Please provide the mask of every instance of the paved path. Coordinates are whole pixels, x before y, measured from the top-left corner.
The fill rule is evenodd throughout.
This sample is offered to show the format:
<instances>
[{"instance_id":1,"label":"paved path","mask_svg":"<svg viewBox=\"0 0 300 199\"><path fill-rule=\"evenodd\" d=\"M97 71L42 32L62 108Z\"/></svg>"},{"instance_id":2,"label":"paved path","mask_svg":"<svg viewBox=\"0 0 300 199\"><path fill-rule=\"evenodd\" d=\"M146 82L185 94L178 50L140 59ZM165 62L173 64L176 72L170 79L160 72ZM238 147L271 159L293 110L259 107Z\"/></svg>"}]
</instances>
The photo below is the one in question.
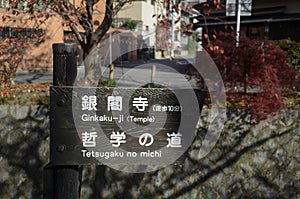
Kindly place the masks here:
<instances>
[{"instance_id":1,"label":"paved path","mask_svg":"<svg viewBox=\"0 0 300 199\"><path fill-rule=\"evenodd\" d=\"M19 84L26 83L33 83L48 82L52 82L53 80L53 72L51 71L32 72L30 72L32 71L18 71L16 75L15 83Z\"/></svg>"},{"instance_id":2,"label":"paved path","mask_svg":"<svg viewBox=\"0 0 300 199\"><path fill-rule=\"evenodd\" d=\"M166 87L181 87L179 88L188 87L195 82L189 83L184 73L184 66L178 66L174 67L158 63L146 63L132 68L124 67L116 67L115 70L114 78L117 82L117 86L122 87L139 87L152 82L162 85ZM109 73L109 70L104 70L103 77L108 77Z\"/></svg>"},{"instance_id":3,"label":"paved path","mask_svg":"<svg viewBox=\"0 0 300 199\"><path fill-rule=\"evenodd\" d=\"M114 78L117 82L118 86L125 87L134 87L143 85L151 82L151 79L154 78L154 83L158 83L163 84L166 86L173 86L177 87L187 86L187 81L185 77L185 70L187 66L187 61L183 60L171 61L167 59L161 60L151 60L147 63L141 62L124 62L121 64L115 64ZM32 71L18 71L15 82L19 84L20 83L31 83L48 82L52 82L53 78L53 71L30 72ZM84 71L84 67L78 67L78 77L83 77ZM103 76L108 78L109 74L108 68L102 68ZM155 65L156 69L154 75L152 75L153 65ZM194 83L193 81L189 82L193 85Z\"/></svg>"}]
</instances>

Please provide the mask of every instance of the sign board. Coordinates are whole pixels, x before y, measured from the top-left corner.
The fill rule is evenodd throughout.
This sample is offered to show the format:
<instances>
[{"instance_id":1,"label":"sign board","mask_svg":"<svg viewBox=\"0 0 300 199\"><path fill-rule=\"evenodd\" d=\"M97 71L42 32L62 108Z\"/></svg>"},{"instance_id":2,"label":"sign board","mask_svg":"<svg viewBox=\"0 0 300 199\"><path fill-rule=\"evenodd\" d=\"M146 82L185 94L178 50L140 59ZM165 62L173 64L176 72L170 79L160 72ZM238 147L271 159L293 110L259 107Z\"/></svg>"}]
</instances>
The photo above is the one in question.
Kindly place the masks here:
<instances>
[{"instance_id":1,"label":"sign board","mask_svg":"<svg viewBox=\"0 0 300 199\"><path fill-rule=\"evenodd\" d=\"M206 92L198 89L193 90L187 89L170 90L166 88L158 89L146 89L140 88L136 89L122 88L88 88L53 86L51 89L51 101L50 122L52 135L51 139L50 154L51 164L58 165L107 164L128 165L143 164L147 165L152 164L162 166L175 162L184 153L194 140L196 127L204 100ZM195 107L191 106L193 99L190 93L192 92L199 106Z\"/></svg>"},{"instance_id":2,"label":"sign board","mask_svg":"<svg viewBox=\"0 0 300 199\"><path fill-rule=\"evenodd\" d=\"M236 0L227 0L226 3L226 16L235 16L236 14Z\"/></svg>"},{"instance_id":3,"label":"sign board","mask_svg":"<svg viewBox=\"0 0 300 199\"><path fill-rule=\"evenodd\" d=\"M240 1L240 6L241 16L251 16L252 4L252 0L238 0L239 3ZM238 10L237 1L235 0L227 0L226 3L226 16L236 16L237 8Z\"/></svg>"}]
</instances>

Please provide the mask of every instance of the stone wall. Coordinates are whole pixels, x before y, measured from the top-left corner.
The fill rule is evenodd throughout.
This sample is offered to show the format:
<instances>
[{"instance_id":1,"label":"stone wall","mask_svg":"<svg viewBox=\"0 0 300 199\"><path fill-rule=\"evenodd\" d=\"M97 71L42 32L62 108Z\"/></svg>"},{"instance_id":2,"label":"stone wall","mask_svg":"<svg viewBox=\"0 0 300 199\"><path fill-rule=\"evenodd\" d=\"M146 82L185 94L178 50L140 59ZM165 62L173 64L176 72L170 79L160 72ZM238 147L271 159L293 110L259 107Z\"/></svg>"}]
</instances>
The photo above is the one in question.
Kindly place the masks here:
<instances>
[{"instance_id":1,"label":"stone wall","mask_svg":"<svg viewBox=\"0 0 300 199\"><path fill-rule=\"evenodd\" d=\"M31 105L33 106L12 106L0 105L0 198L5 199L21 199L42 198L42 187L43 181L42 176L43 166L48 162L49 152L49 119L48 115L49 111L45 106Z\"/></svg>"},{"instance_id":2,"label":"stone wall","mask_svg":"<svg viewBox=\"0 0 300 199\"><path fill-rule=\"evenodd\" d=\"M187 155L182 165L172 165L154 172L143 174L134 174L124 173L102 166L85 166L83 174L82 199L99 198L107 198L111 199L122 198L138 199L143 198L187 198L192 199L207 198L211 199L220 198L286 198L293 199L300 198L300 130L299 126L300 120L299 110L286 110L271 120L263 121L256 125L251 125L249 115L242 111L230 111L224 131L215 147L207 157L199 160L196 155L206 132L207 124L207 109L202 112L201 125L197 138L186 154ZM42 198L42 174L43 166L48 163L49 151L49 110L44 106L8 106L0 105L0 198L31 198Z\"/></svg>"},{"instance_id":3,"label":"stone wall","mask_svg":"<svg viewBox=\"0 0 300 199\"><path fill-rule=\"evenodd\" d=\"M207 125L207 111L203 110L201 128L198 133L197 139L187 153L187 157L183 165L173 166L169 166L156 172L143 174L131 174L121 173L108 168L96 169L92 167L85 171L84 180L85 183L82 191L85 196L90 195L90 198L96 198L101 195L104 198L178 198L195 199L206 198L210 199L225 198L278 199L292 199L300 198L300 130L299 125L300 121L299 110L286 110L271 120L263 121L257 125L251 125L250 116L243 111L230 111L225 127L224 131L214 149L210 152L208 156L202 159L197 158L198 151L206 132ZM104 188L100 187L104 184ZM94 179L97 179L96 184Z\"/></svg>"}]
</instances>

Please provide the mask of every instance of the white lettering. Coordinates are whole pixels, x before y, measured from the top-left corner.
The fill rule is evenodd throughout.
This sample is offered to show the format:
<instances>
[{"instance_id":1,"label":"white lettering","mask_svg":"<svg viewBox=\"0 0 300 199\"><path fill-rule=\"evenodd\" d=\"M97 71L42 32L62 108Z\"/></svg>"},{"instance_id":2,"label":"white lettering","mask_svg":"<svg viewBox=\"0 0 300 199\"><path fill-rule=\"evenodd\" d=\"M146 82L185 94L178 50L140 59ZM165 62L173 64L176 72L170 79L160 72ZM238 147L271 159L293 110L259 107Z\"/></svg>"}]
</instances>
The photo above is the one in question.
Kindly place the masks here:
<instances>
[{"instance_id":1,"label":"white lettering","mask_svg":"<svg viewBox=\"0 0 300 199\"><path fill-rule=\"evenodd\" d=\"M81 150L82 154L82 157L87 158L93 157L94 158L103 158L107 159L112 158L120 158L124 157L124 153L123 152L119 152L115 150L115 151L108 152L104 152L94 151L93 150L89 151L85 150Z\"/></svg>"},{"instance_id":2,"label":"white lettering","mask_svg":"<svg viewBox=\"0 0 300 199\"><path fill-rule=\"evenodd\" d=\"M155 121L155 120L154 116L150 117L151 116L143 117L138 117L132 116L128 116L127 119L128 122L141 123L145 123L149 122L151 123Z\"/></svg>"},{"instance_id":3,"label":"white lettering","mask_svg":"<svg viewBox=\"0 0 300 199\"><path fill-rule=\"evenodd\" d=\"M89 122L93 121L98 122L109 122L113 121L113 117L111 116L101 115L103 116L98 116L95 114L96 115L84 114L81 116L81 120L85 122Z\"/></svg>"},{"instance_id":4,"label":"white lettering","mask_svg":"<svg viewBox=\"0 0 300 199\"><path fill-rule=\"evenodd\" d=\"M156 151L158 150L151 151L149 150L145 152L140 152L140 157L147 157L145 158L149 157L154 158L158 158L162 156L161 153L161 151Z\"/></svg>"}]
</instances>

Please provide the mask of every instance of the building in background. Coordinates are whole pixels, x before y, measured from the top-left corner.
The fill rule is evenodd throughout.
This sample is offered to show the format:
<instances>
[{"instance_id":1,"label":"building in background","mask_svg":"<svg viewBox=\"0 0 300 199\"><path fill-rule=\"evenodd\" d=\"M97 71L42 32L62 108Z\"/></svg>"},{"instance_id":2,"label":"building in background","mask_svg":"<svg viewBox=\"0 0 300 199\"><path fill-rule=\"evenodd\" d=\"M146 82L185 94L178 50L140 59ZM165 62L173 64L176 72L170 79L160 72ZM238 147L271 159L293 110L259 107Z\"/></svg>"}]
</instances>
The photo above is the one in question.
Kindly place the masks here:
<instances>
[{"instance_id":1,"label":"building in background","mask_svg":"<svg viewBox=\"0 0 300 199\"><path fill-rule=\"evenodd\" d=\"M19 40L28 44L28 46L24 52L23 59L19 65L18 69L43 69L52 68L52 43L59 43L63 42L64 30L62 25L62 21L60 17L54 13L51 13L45 10L40 12L45 12L49 13L49 19L40 19L45 21L38 27L34 20L30 19L30 15L25 13L21 10L19 15L13 15L11 10L5 9L10 6L8 1L0 1L0 19L6 18L6 20L0 20L0 40L4 40L8 38L17 38ZM37 41L42 35L44 39L37 45ZM27 9L26 6L22 7L20 5L19 9Z\"/></svg>"},{"instance_id":2,"label":"building in background","mask_svg":"<svg viewBox=\"0 0 300 199\"><path fill-rule=\"evenodd\" d=\"M122 27L122 25L128 21L135 21L137 25L135 29L138 39L138 45L140 49L143 49L145 46L150 49L154 51L154 47L157 52L155 58L162 56L160 55L169 56L172 46L176 54L179 54L181 51L180 23L174 24L174 32L173 41L172 41L171 12L171 6L166 6L165 1L142 0L144 1L134 1L130 2L121 9L116 16L114 23L116 28ZM160 24L162 14L169 17L166 20L164 25ZM180 18L180 12L178 15L174 14L174 19L175 21Z\"/></svg>"},{"instance_id":3,"label":"building in background","mask_svg":"<svg viewBox=\"0 0 300 199\"><path fill-rule=\"evenodd\" d=\"M296 41L300 41L300 4L298 0L279 0L275 1L271 0L252 0L252 7L251 16L241 16L241 35L245 35L249 37L260 39L268 39L272 40L289 39ZM200 21L195 24L194 28L203 27L203 30L207 30L211 31L216 30L224 30L225 25L232 26L235 30L236 22L236 16L226 16L225 8L220 11L212 12L209 17L199 16L195 17ZM190 0L188 2L195 5L196 8L201 6L198 1ZM204 3L208 1L203 1L200 3ZM222 1L222 2L226 4L226 1Z\"/></svg>"},{"instance_id":4,"label":"building in background","mask_svg":"<svg viewBox=\"0 0 300 199\"><path fill-rule=\"evenodd\" d=\"M62 43L71 37L71 33L69 28L63 25L63 21L60 16L46 6L42 4L37 5L35 8L40 14L45 16L38 19L43 21L38 27L35 20L31 18L30 14L26 13L24 10L28 10L27 1L21 1L17 4L17 8L21 14L13 15L12 10L6 9L11 7L12 5L10 0L0 0L0 40L4 40L7 38L17 38L22 41L27 43L29 46L24 53L23 59L19 65L19 69L35 70L44 69L52 69L52 63L53 57L52 48L52 44L57 43ZM101 1L94 6L94 28L97 28L101 23L104 17L105 5L106 4ZM72 3L77 7L83 0L73 0ZM41 42L37 45L36 36L43 36ZM6 18L6 20L2 19Z\"/></svg>"},{"instance_id":5,"label":"building in background","mask_svg":"<svg viewBox=\"0 0 300 199\"><path fill-rule=\"evenodd\" d=\"M135 30L137 33L139 40L139 44L142 48L143 43L145 43L148 47L152 47L155 45L155 41L156 29L157 19L155 16L157 12L157 9L155 1L151 0L145 0L143 1L134 1L130 2L123 7L118 13L115 18L114 25L115 23L116 28L120 28L127 21L135 21L137 25Z\"/></svg>"}]
</instances>

